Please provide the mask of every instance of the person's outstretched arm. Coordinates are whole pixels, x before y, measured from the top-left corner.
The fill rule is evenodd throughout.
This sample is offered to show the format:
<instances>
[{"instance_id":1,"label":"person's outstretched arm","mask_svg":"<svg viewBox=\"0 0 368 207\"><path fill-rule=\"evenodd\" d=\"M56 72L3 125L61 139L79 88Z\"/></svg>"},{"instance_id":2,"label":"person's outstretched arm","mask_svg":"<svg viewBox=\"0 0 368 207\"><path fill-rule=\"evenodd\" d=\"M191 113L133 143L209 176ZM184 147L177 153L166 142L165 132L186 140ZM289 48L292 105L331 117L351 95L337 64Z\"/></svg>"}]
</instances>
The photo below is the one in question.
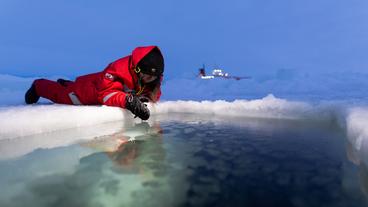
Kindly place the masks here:
<instances>
[{"instance_id":1,"label":"person's outstretched arm","mask_svg":"<svg viewBox=\"0 0 368 207\"><path fill-rule=\"evenodd\" d=\"M136 96L132 94L123 92L123 84L119 81L113 80L111 77L109 80L109 74L105 75L105 77L99 82L97 87L98 99L100 103L104 105L111 106L119 107L127 109L137 116L143 120L147 120L149 118L150 114L149 110L145 104L141 102L141 100Z\"/></svg>"}]
</instances>

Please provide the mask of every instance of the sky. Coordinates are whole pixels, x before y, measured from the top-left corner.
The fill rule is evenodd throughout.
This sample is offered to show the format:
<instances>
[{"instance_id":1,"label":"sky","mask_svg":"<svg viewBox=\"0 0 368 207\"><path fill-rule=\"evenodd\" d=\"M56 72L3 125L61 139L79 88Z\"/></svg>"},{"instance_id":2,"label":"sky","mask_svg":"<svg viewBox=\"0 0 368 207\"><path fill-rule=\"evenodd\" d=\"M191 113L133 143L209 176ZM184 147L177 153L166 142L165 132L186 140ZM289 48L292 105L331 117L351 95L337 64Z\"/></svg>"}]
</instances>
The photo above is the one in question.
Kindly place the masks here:
<instances>
[{"instance_id":1,"label":"sky","mask_svg":"<svg viewBox=\"0 0 368 207\"><path fill-rule=\"evenodd\" d=\"M51 1L43 0L0 0L0 73L26 77L59 75L71 77L103 70L107 64L119 58L130 54L135 47L145 45L157 45L162 49L165 59L165 75L168 80L180 77L195 77L198 69L205 63L208 69L217 66L235 75L253 75L267 73L283 68L306 72L340 72L345 71L368 72L368 54L366 50L368 43L368 1L362 0L242 0L224 1L217 0L189 1L173 1L165 0L145 1L129 0L125 1L113 0L108 1L60 0Z\"/></svg>"}]
</instances>

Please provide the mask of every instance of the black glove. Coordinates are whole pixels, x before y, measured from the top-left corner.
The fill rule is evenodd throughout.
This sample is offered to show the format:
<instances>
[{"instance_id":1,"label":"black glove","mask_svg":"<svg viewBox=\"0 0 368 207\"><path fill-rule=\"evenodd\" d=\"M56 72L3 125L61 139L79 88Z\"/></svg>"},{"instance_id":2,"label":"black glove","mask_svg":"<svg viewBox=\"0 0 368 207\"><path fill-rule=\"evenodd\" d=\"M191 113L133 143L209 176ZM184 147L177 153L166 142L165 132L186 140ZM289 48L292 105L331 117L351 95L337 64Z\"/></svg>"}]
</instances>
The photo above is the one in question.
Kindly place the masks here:
<instances>
[{"instance_id":1,"label":"black glove","mask_svg":"<svg viewBox=\"0 0 368 207\"><path fill-rule=\"evenodd\" d=\"M147 106L143 103L140 100L137 96L130 94L126 96L126 109L130 110L133 114L137 116L143 120L147 120L149 118L150 114L150 112Z\"/></svg>"}]
</instances>

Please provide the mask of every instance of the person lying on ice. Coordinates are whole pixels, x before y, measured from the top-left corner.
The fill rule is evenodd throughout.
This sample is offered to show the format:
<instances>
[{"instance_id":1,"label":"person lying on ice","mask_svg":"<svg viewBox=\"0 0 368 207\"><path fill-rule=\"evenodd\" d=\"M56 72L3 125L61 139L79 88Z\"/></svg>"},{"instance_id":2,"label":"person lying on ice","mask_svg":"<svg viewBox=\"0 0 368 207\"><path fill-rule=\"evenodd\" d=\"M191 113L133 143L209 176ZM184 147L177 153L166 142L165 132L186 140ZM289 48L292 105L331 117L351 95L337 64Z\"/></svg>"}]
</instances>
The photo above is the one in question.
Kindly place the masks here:
<instances>
[{"instance_id":1,"label":"person lying on ice","mask_svg":"<svg viewBox=\"0 0 368 207\"><path fill-rule=\"evenodd\" d=\"M157 102L161 95L161 83L163 78L164 66L164 60L162 54L157 46L149 46L145 47L138 47L133 50L132 54L117 60L111 63L101 72L86 75L78 77L74 81L59 79L55 82L47 79L36 79L25 95L25 102L28 104L36 103L41 97L51 100L55 103L79 105L103 105L121 107L129 110L135 115L143 120L147 120L150 115L150 111L144 102Z\"/></svg>"}]
</instances>

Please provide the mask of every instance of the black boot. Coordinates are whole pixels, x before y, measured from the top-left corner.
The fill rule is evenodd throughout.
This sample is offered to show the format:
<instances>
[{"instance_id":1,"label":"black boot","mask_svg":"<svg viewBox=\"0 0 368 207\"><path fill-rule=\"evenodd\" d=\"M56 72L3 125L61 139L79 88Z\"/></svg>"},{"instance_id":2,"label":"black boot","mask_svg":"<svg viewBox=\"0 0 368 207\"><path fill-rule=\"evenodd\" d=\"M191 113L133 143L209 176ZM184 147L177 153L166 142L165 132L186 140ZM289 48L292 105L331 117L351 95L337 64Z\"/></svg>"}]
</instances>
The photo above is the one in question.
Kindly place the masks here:
<instances>
[{"instance_id":1,"label":"black boot","mask_svg":"<svg viewBox=\"0 0 368 207\"><path fill-rule=\"evenodd\" d=\"M28 90L25 95L25 102L28 104L38 103L36 102L38 101L40 97L36 92L35 85L33 82L31 86Z\"/></svg>"}]
</instances>

